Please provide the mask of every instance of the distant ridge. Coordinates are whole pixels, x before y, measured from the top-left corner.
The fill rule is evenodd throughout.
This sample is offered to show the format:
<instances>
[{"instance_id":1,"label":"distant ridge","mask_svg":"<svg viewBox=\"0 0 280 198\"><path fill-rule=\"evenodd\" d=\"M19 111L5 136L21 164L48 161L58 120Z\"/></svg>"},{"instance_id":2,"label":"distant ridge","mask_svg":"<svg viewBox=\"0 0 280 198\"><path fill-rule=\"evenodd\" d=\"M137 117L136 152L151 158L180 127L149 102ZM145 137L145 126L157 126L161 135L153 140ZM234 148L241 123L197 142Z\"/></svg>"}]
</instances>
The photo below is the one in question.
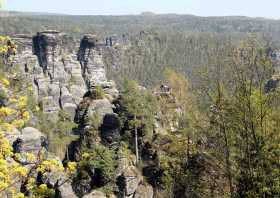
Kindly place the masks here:
<instances>
[{"instance_id":1,"label":"distant ridge","mask_svg":"<svg viewBox=\"0 0 280 198\"><path fill-rule=\"evenodd\" d=\"M134 14L114 15L76 15L60 13L40 12L30 12L14 11L4 10L0 10L0 17L20 16L74 16L80 16L78 17L85 16L102 16L106 17L129 16L142 16L146 17L157 16L168 16L173 17L171 16L178 17L180 16L185 17L191 17L215 19L219 19L240 20L245 19L245 20L249 19L264 20L279 20L277 19L261 17L238 16L202 16L190 14L186 14L168 13L164 13L158 14L150 11L139 13L141 14Z\"/></svg>"},{"instance_id":2,"label":"distant ridge","mask_svg":"<svg viewBox=\"0 0 280 198\"><path fill-rule=\"evenodd\" d=\"M51 15L55 16L59 15L60 16L67 15L65 14L56 13L40 12L28 12L12 11L0 10L0 17L4 17L19 16L34 16L38 15L47 16L53 16Z\"/></svg>"}]
</instances>

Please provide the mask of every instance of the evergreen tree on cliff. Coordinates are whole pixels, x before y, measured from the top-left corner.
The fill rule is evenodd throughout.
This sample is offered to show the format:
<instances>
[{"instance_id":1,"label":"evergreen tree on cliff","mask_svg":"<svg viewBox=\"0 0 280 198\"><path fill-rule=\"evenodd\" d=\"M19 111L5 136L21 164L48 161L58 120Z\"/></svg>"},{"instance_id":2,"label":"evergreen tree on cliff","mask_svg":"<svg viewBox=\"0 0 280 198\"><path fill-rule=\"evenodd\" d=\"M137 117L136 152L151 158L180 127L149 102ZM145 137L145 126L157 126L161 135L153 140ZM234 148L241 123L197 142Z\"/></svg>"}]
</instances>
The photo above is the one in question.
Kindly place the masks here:
<instances>
[{"instance_id":1,"label":"evergreen tree on cliff","mask_svg":"<svg viewBox=\"0 0 280 198\"><path fill-rule=\"evenodd\" d=\"M150 137L152 129L157 106L155 99L149 91L145 90L141 90L140 86L136 82L132 80L125 80L123 84L123 89L121 97L121 105L125 108L124 115L129 122L129 127L133 128L135 145L136 162L138 165L139 159L139 144L138 146L139 129Z\"/></svg>"}]
</instances>

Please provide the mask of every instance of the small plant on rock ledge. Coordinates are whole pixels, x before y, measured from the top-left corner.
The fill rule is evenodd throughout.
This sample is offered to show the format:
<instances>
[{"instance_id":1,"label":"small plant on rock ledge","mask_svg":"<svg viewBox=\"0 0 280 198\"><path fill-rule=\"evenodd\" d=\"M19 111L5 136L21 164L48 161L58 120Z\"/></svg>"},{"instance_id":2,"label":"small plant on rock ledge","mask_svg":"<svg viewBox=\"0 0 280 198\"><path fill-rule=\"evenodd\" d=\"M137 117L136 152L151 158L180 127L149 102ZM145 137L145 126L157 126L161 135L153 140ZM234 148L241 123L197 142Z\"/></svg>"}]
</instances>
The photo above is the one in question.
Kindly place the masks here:
<instances>
[{"instance_id":1,"label":"small plant on rock ledge","mask_svg":"<svg viewBox=\"0 0 280 198\"><path fill-rule=\"evenodd\" d=\"M92 91L91 90L91 95L92 99L99 100L97 99L102 99L106 96L105 95L104 91L101 86L97 85L97 87L96 85Z\"/></svg>"}]
</instances>

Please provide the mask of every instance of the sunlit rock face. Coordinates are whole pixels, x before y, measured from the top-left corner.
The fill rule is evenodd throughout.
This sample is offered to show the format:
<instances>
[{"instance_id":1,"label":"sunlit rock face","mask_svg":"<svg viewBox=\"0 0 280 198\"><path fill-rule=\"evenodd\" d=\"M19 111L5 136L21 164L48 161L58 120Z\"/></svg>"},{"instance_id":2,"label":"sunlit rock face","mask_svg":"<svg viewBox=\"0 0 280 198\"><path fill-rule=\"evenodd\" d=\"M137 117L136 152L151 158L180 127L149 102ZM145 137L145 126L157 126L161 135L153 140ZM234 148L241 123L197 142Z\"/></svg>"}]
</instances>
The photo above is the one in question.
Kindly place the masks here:
<instances>
[{"instance_id":1,"label":"sunlit rock face","mask_svg":"<svg viewBox=\"0 0 280 198\"><path fill-rule=\"evenodd\" d=\"M76 59L75 54L75 44L74 39L62 33L55 31L46 31L39 33L33 37L33 53L37 56L40 68L39 76L34 78L34 81L38 89L38 94L39 98L48 97L49 102L47 104L52 103L52 108L44 108L43 106L43 111L47 113L56 112L60 109L64 110L74 117L74 113L76 108L77 103L81 100L83 93L87 90L81 72L79 63ZM77 89L73 86L79 86L80 91L76 91Z\"/></svg>"},{"instance_id":2,"label":"sunlit rock face","mask_svg":"<svg viewBox=\"0 0 280 198\"><path fill-rule=\"evenodd\" d=\"M114 36L108 37L102 42L94 35L86 35L79 41L61 32L51 30L49 31L40 32L35 35L17 35L15 39L18 46L18 53L14 60L14 65L18 65L22 71L28 84L32 87L33 93L44 114L47 115L47 119L57 120L60 110L64 110L70 114L78 126L73 129L72 133L79 136L79 138L71 142L65 155L64 162L70 161L81 161L84 150L91 151L94 149L94 145L102 144L111 150L116 152L120 149L121 131L122 125L120 117L116 112L116 101L119 97L119 93L114 82L107 79L103 59L104 51L118 45L118 39ZM149 198L153 197L153 188L144 182L142 174L137 169L135 165L135 156L129 153L129 158L124 151L118 157L119 166L117 171L123 185L118 185L119 193L125 197L138 197ZM10 140L14 147L14 151L20 153L27 149L37 151L48 146L47 138L41 132L29 127L22 130L22 134L16 131L14 135L10 136ZM82 197L79 195L86 195L83 197L105 197L104 194L94 189L97 184L99 180L95 181L90 176L76 181L63 183L59 185L58 192L61 197ZM52 172L45 177L39 179L52 187L65 176ZM90 169L88 175L98 175L98 169ZM96 129L93 123L99 123ZM30 138L27 134L31 134ZM93 174L95 170L97 174Z\"/></svg>"},{"instance_id":3,"label":"sunlit rock face","mask_svg":"<svg viewBox=\"0 0 280 198\"><path fill-rule=\"evenodd\" d=\"M97 36L93 35L87 35L82 38L78 55L78 59L81 65L82 73L86 83L88 87L98 84L102 84L107 81L105 73L105 67L102 58L101 47L104 44L100 44L97 38Z\"/></svg>"},{"instance_id":4,"label":"sunlit rock face","mask_svg":"<svg viewBox=\"0 0 280 198\"><path fill-rule=\"evenodd\" d=\"M107 81L105 69L102 57L102 49L107 44L99 42L96 36L92 35L85 35L80 42L70 36L60 32L52 30L48 31L38 32L36 36L26 35L18 35L14 37L19 47L19 54L16 56L15 61L26 74L34 89L35 96L40 104L44 113L55 119L59 110L62 109L69 113L73 117L74 117L77 106L82 100L85 93L90 90L92 86L99 85L105 92L110 100L112 100L118 96L118 92L113 81Z\"/></svg>"}]
</instances>

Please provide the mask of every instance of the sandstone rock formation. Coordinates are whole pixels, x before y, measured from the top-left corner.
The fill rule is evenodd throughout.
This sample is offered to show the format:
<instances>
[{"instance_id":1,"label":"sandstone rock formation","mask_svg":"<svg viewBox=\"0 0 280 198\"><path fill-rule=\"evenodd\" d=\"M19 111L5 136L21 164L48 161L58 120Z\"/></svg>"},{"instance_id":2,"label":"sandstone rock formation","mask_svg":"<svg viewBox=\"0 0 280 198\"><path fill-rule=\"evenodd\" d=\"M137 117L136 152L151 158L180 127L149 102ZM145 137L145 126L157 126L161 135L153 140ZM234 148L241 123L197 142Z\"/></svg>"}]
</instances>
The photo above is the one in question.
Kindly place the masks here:
<instances>
[{"instance_id":1,"label":"sandstone rock formation","mask_svg":"<svg viewBox=\"0 0 280 198\"><path fill-rule=\"evenodd\" d=\"M101 86L111 99L118 96L118 92L115 88L115 84L106 78L104 65L102 59L101 49L95 36L87 35L81 40L80 47L76 47L77 43L73 38L63 33L56 31L51 30L37 33L37 35L32 37L28 35L18 35L14 38L19 46L19 53L15 59L15 63L20 65L33 85L37 98L40 103L42 108L45 113L51 115L50 117L55 117L60 109L64 110L74 117L76 107L79 104L87 90L90 90L91 86L96 85Z\"/></svg>"},{"instance_id":2,"label":"sandstone rock formation","mask_svg":"<svg viewBox=\"0 0 280 198\"><path fill-rule=\"evenodd\" d=\"M32 85L34 94L38 103L44 114L48 115L48 119L57 119L58 113L61 110L68 112L78 125L77 129L73 132L81 137L69 144L66 160L77 161L81 159L82 152L81 151L82 145L88 145L88 149L93 149L92 145L98 144L102 144L106 146L111 150L118 152L121 134L121 122L119 116L115 112L115 107L113 101L118 98L119 94L114 82L107 79L103 59L103 49L117 45L117 38L113 36L107 38L105 43L100 42L96 35L85 35L80 42L65 34L57 31L49 30L50 31L39 32L36 36L24 35L16 35L15 40L19 48L19 52L14 61L23 72L29 84ZM127 159L117 159L120 162L117 175L121 177L124 185L119 187L124 197L139 197L148 198L153 197L153 188L145 183L142 174L134 165L133 160ZM15 152L30 151L38 152L43 148L48 146L45 136L35 128L27 127L22 130L22 132L15 130L9 138L15 147ZM81 194L85 197L106 197L104 193L92 189L91 180L84 179L84 180L63 183L58 189L58 196L63 198L68 197L76 197ZM47 175L42 176L40 181L54 187L64 176L52 172ZM96 114L100 120L100 124L97 135L92 136L91 129L88 119ZM76 188L73 187L75 182L80 185ZM95 93L99 91L103 93L99 96Z\"/></svg>"}]
</instances>

